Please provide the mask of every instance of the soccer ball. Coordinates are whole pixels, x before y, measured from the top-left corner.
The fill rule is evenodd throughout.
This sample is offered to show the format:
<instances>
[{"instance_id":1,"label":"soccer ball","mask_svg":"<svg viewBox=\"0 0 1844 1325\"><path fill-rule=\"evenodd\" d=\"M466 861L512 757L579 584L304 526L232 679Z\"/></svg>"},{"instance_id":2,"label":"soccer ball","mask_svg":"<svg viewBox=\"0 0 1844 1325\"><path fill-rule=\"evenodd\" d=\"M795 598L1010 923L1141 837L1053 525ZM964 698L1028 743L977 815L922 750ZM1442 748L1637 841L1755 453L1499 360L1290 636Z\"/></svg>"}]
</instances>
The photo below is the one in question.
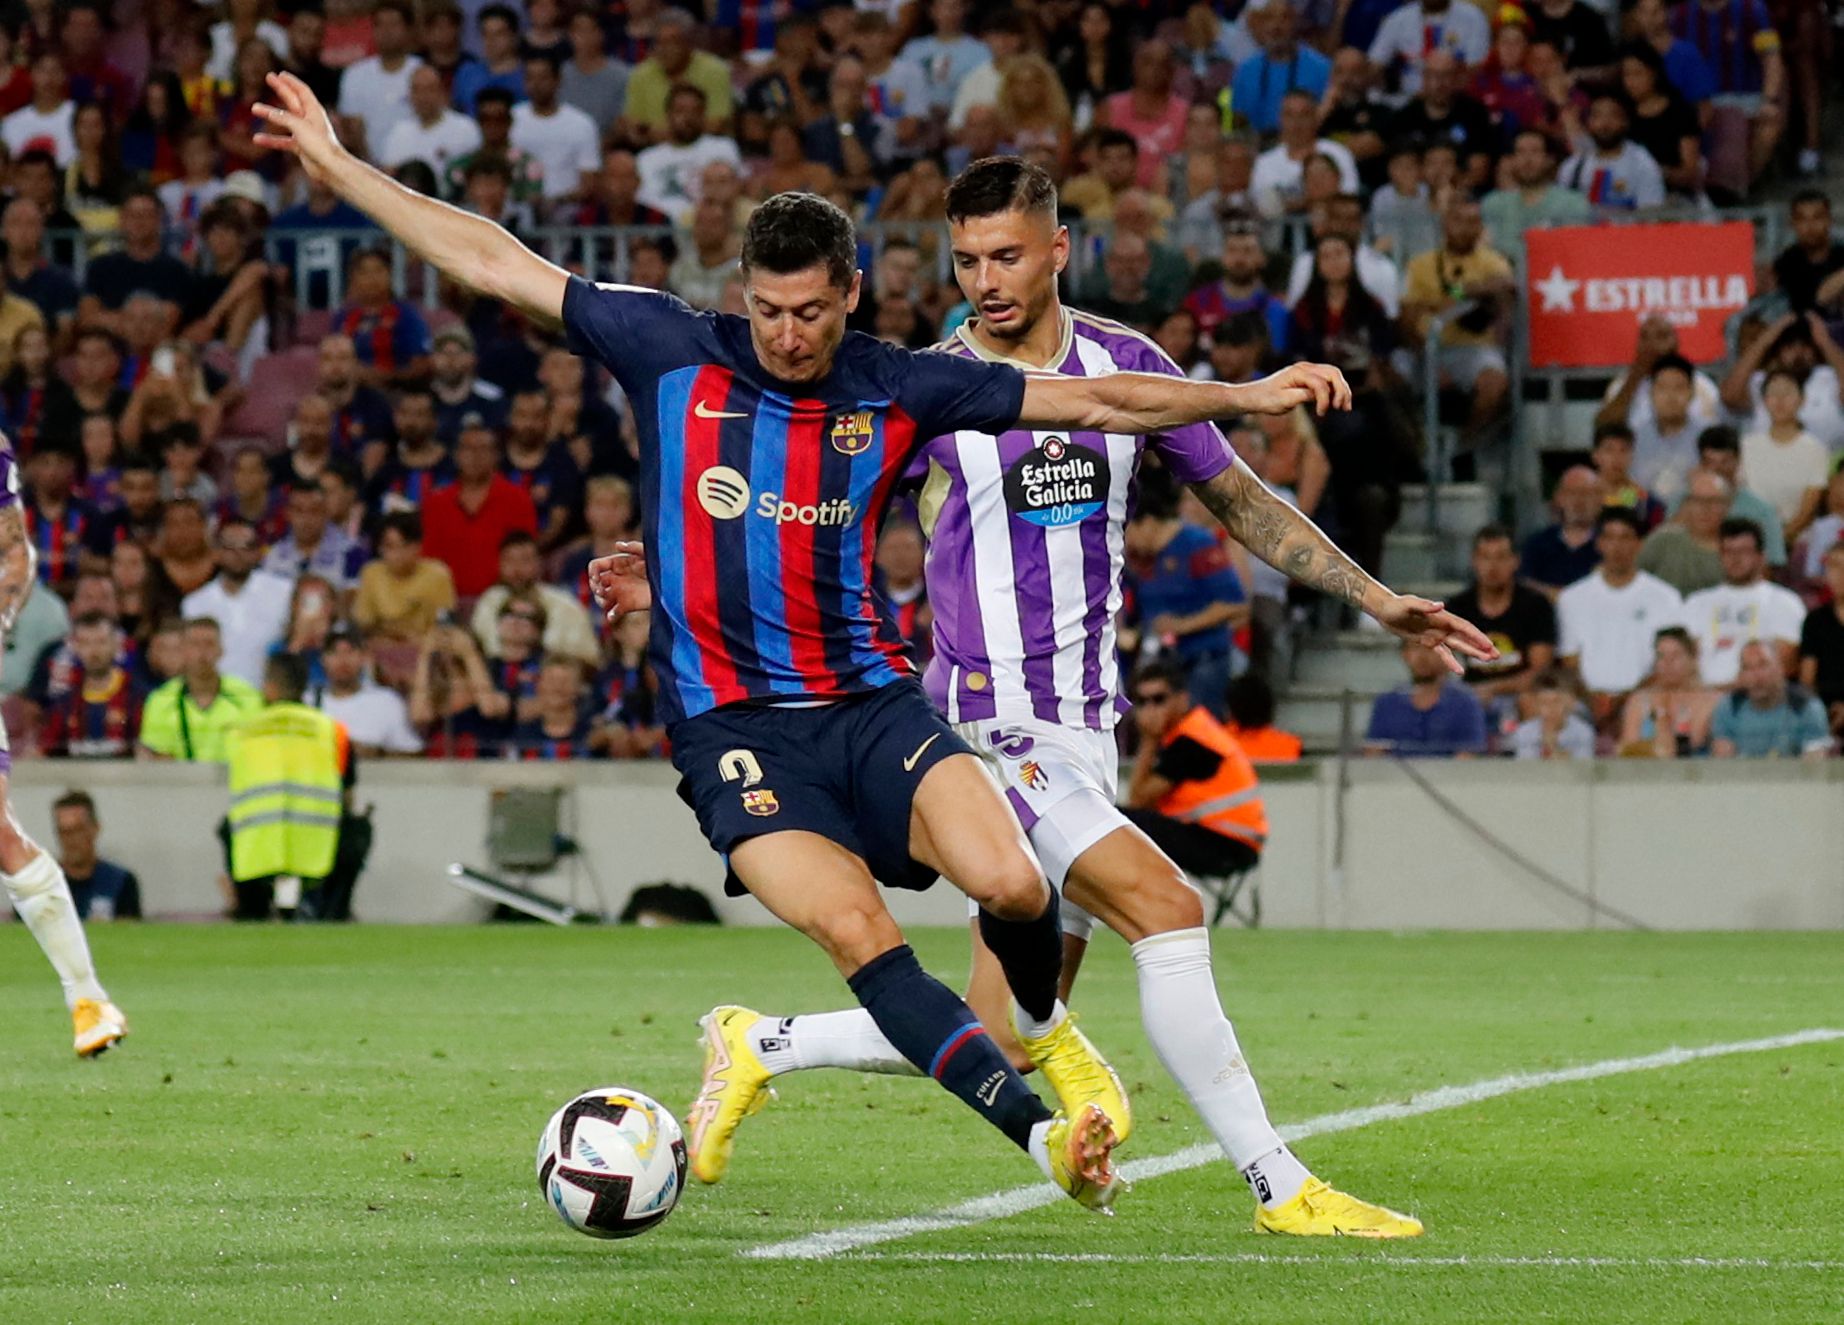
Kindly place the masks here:
<instances>
[{"instance_id":1,"label":"soccer ball","mask_svg":"<svg viewBox=\"0 0 1844 1325\"><path fill-rule=\"evenodd\" d=\"M537 1179L546 1200L569 1227L593 1237L610 1239L636 1236L663 1221L675 1207L683 1190L687 1164L686 1148L678 1122L662 1105L645 1095L618 1085L585 1092L554 1113L541 1135L537 1152Z\"/></svg>"}]
</instances>

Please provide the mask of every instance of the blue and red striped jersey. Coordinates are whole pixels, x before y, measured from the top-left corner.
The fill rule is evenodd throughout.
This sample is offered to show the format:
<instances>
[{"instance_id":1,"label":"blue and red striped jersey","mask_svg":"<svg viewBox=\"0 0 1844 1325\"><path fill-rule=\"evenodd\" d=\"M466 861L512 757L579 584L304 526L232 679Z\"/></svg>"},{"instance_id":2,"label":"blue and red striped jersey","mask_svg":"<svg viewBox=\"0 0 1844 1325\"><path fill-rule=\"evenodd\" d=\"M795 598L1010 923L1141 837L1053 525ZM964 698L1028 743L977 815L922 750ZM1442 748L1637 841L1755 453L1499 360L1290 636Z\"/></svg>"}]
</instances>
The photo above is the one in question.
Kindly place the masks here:
<instances>
[{"instance_id":1,"label":"blue and red striped jersey","mask_svg":"<svg viewBox=\"0 0 1844 1325\"><path fill-rule=\"evenodd\" d=\"M629 396L640 438L640 501L653 599L649 656L660 682L660 719L668 725L727 704L837 699L915 677L918 671L872 578L876 532L896 486L922 440L962 429L998 434L1015 424L1023 405L1024 375L1012 366L902 349L848 332L826 377L794 385L770 376L756 358L745 318L696 311L668 294L571 278L562 315L575 351L608 366Z\"/></svg>"}]
</instances>

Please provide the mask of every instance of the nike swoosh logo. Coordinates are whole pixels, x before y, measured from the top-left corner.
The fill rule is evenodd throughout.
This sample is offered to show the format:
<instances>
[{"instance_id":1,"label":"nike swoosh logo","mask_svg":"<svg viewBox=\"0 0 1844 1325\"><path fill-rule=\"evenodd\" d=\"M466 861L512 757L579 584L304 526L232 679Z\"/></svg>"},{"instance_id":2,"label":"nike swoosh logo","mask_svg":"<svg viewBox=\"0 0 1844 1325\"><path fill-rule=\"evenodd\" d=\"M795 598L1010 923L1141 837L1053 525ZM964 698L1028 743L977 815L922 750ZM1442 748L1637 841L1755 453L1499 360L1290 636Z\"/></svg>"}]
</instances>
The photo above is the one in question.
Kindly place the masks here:
<instances>
[{"instance_id":1,"label":"nike swoosh logo","mask_svg":"<svg viewBox=\"0 0 1844 1325\"><path fill-rule=\"evenodd\" d=\"M922 756L939 737L941 733L937 732L922 743L913 754L903 761L904 772L912 771Z\"/></svg>"},{"instance_id":2,"label":"nike swoosh logo","mask_svg":"<svg viewBox=\"0 0 1844 1325\"><path fill-rule=\"evenodd\" d=\"M991 1083L990 1090L982 1089L976 1092L980 1100L990 1107L995 1103L1001 1081L996 1080Z\"/></svg>"},{"instance_id":3,"label":"nike swoosh logo","mask_svg":"<svg viewBox=\"0 0 1844 1325\"><path fill-rule=\"evenodd\" d=\"M719 411L711 409L707 402L700 400L694 404L694 413L697 418L711 420L736 419L748 417L747 413Z\"/></svg>"}]
</instances>

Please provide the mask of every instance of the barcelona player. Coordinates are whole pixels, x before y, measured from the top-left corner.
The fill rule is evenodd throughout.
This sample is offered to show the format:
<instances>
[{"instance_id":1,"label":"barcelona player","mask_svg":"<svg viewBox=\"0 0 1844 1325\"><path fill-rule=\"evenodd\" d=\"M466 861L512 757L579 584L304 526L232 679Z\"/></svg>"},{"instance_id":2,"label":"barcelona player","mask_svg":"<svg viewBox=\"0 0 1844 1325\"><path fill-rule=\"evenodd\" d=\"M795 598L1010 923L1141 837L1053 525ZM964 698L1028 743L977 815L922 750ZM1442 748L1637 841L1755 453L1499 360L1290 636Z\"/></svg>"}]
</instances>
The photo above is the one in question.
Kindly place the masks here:
<instances>
[{"instance_id":1,"label":"barcelona player","mask_svg":"<svg viewBox=\"0 0 1844 1325\"><path fill-rule=\"evenodd\" d=\"M1058 903L1012 814L971 749L930 704L871 582L874 530L922 440L961 431L996 435L1021 425L1142 435L1235 414L1349 406L1350 389L1336 369L1304 364L1249 386L1197 383L1137 372L1094 378L1029 376L1012 365L902 350L844 330L859 295L855 236L846 214L814 195L780 194L752 214L742 251L747 317L695 313L668 294L575 279L490 222L406 189L342 148L320 103L296 76L272 75L260 144L298 156L311 180L329 187L451 278L567 330L573 347L609 367L629 394L640 433L642 526L653 549L651 656L683 794L737 886L821 945L891 1045L1030 1154L1049 1179L1089 1208L1107 1209L1116 1190L1113 1074L1056 1008L1062 950ZM879 897L876 883L921 888L945 875L978 904L980 931L1018 1005L1020 1037L1080 1066L1086 1097L1052 1113L1026 1085L961 999L923 971ZM694 1173L708 1181L722 1174L736 1122L709 1083L691 1122Z\"/></svg>"},{"instance_id":2,"label":"barcelona player","mask_svg":"<svg viewBox=\"0 0 1844 1325\"><path fill-rule=\"evenodd\" d=\"M1066 944L1061 993L1067 997L1098 917L1132 944L1147 1037L1256 1196L1258 1229L1303 1235L1414 1236L1420 1221L1344 1194L1312 1175L1276 1133L1216 990L1201 902L1179 868L1114 806L1118 764L1112 729L1123 707L1113 622L1121 604L1125 522L1141 456L1148 447L1215 512L1234 536L1295 578L1370 611L1391 628L1467 654L1491 653L1488 640L1432 603L1389 594L1239 463L1217 429L1205 424L1143 438L1102 431L1010 430L996 437L962 432L931 439L920 452L921 510L931 532L925 571L938 645L925 681L931 697L995 774L1052 881L1063 889ZM951 251L962 292L979 314L941 348L952 354L1083 376L1138 370L1179 376L1179 369L1144 335L1061 305L1056 287L1069 247L1050 177L1014 157L969 165L947 190ZM732 1064L724 1084L741 1117L778 1074L825 1066L898 1073L912 1070L861 1010L788 1017L726 1006L711 1013ZM604 566L604 595L617 612L645 606L645 585L635 580L645 551L629 544ZM1008 999L1003 976L975 929L970 1006L989 1022ZM1055 1085L1061 1064L1026 1044ZM1130 1124L1123 1102L1114 1120L1123 1134Z\"/></svg>"},{"instance_id":3,"label":"barcelona player","mask_svg":"<svg viewBox=\"0 0 1844 1325\"><path fill-rule=\"evenodd\" d=\"M116 1045L127 1032L126 1019L99 983L68 882L58 862L27 835L12 810L8 785L11 762L4 726L0 724L0 879L13 909L34 936L59 977L73 1022L75 1052L90 1059ZM35 582L35 551L27 532L21 504L16 460L10 440L0 435L0 638L11 630Z\"/></svg>"}]
</instances>

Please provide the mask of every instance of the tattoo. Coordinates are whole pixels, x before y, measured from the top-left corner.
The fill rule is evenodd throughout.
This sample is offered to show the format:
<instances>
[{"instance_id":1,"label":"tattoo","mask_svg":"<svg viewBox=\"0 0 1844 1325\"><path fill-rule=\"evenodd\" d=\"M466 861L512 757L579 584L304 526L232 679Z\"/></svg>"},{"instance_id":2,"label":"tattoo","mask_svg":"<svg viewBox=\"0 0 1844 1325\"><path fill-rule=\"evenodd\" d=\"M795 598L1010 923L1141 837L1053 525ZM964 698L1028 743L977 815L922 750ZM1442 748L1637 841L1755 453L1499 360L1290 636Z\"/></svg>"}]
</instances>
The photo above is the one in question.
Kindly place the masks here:
<instances>
[{"instance_id":1,"label":"tattoo","mask_svg":"<svg viewBox=\"0 0 1844 1325\"><path fill-rule=\"evenodd\" d=\"M1194 485L1192 490L1220 521L1231 536L1258 557L1295 580L1361 609L1368 590L1377 583L1342 552L1303 514L1277 496L1239 461L1208 482Z\"/></svg>"},{"instance_id":2,"label":"tattoo","mask_svg":"<svg viewBox=\"0 0 1844 1325\"><path fill-rule=\"evenodd\" d=\"M0 508L0 632L10 631L33 586L35 567L34 549L26 533L22 506L17 501Z\"/></svg>"}]
</instances>

